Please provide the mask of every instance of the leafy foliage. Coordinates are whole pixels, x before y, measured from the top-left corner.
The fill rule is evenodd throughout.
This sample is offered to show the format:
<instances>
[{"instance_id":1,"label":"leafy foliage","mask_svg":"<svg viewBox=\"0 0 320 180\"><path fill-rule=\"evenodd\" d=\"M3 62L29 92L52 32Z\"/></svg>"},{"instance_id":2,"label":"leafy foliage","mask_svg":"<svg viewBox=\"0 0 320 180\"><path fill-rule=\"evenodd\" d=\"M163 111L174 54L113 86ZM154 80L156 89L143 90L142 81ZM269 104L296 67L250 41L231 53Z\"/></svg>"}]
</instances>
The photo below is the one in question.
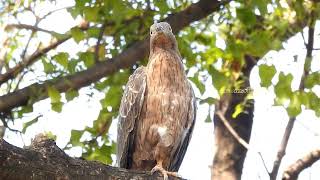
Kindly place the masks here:
<instances>
[{"instance_id":1,"label":"leafy foliage","mask_svg":"<svg viewBox=\"0 0 320 180\"><path fill-rule=\"evenodd\" d=\"M85 70L111 58L116 56L137 41L142 39L148 35L150 25L154 22L165 18L184 9L191 4L190 0L167 1L169 0L149 1L97 0L75 0L74 6L66 8L67 12L75 19L80 19L81 23L63 34L54 32L26 31L22 28L6 27L7 40L2 43L3 47L0 51L0 59L5 61L0 66L0 72L16 66L48 43L42 37L44 32L49 36L49 41L53 42L68 37L82 48L72 52L68 49L45 53L20 72L16 72L13 80L8 81L1 85L1 95L16 91L22 88L20 81L26 86L33 84L24 79L24 73L30 77L34 72L42 75L42 77L35 77L34 82L41 82L45 79L50 79L54 82L61 79L61 77ZM190 79L200 92L200 104L209 104L210 108L220 97L201 97L206 91L205 81L211 76L211 83L217 91L220 96L234 89L244 88L244 82L248 77L241 72L247 65L246 57L250 56L255 59L262 58L269 50L278 50L282 48L282 41L287 38L287 33L300 31L303 20L309 12L310 2L304 3L300 1L294 1L286 6L281 5L278 0L274 1L253 0L251 1L237 0L224 6L217 14L213 14L202 20L194 23L177 34L179 48ZM115 154L115 142L109 139L108 132L112 121L117 119L119 106L123 89L130 75L136 67L146 63L145 58L129 69L121 70L94 83L90 87L104 93L105 97L100 100L101 110L91 126L80 130L72 130L69 143L65 148L82 147L83 157L92 160L98 160L105 163L112 164L111 154ZM313 86L319 85L320 73L315 71L305 78L305 86L309 91L304 92L291 90L293 76L279 72L279 82L274 86L276 104L285 106L289 116L297 116L301 111L301 105L313 110L320 116L320 99L312 90ZM54 5L54 1L46 1L42 0L30 1L21 0L19 4L12 1L0 1L0 26L4 25L7 21L16 24L20 22L19 17L30 15L30 10L36 14L34 27L36 27L56 10L45 15L36 10L44 2ZM63 111L64 99L56 88L48 85L46 88L51 101L51 110L58 112ZM262 87L272 87L271 81L276 74L275 66L259 65L259 72ZM33 111L33 100L26 106L11 110L15 117L20 118ZM67 101L71 101L79 96L78 89L67 89L64 96ZM234 109L233 118L243 113L244 102L242 102ZM38 117L23 125L22 131L26 133L27 128L38 121ZM210 112L205 120L211 123ZM34 89L39 96L44 92ZM293 22L298 22L296 26L289 26ZM295 11L296 16L287 16ZM13 120L6 117L5 121Z\"/></svg>"}]
</instances>

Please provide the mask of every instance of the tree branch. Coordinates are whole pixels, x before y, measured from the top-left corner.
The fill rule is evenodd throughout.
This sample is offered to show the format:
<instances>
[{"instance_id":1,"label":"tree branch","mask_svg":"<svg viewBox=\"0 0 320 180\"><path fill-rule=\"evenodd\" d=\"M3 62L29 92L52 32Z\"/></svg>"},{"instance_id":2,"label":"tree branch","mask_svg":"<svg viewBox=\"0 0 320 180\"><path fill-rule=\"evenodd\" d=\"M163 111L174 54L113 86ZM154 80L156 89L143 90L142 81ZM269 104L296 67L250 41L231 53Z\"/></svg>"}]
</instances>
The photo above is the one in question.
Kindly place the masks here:
<instances>
[{"instance_id":1,"label":"tree branch","mask_svg":"<svg viewBox=\"0 0 320 180\"><path fill-rule=\"evenodd\" d=\"M296 119L295 117L291 118L290 118L286 127L285 132L282 139L280 147L277 154L276 160L274 162L272 170L270 174L270 180L276 180L276 179L281 162L283 157L284 157L286 149L289 139L290 136L294 125L294 123Z\"/></svg>"},{"instance_id":2,"label":"tree branch","mask_svg":"<svg viewBox=\"0 0 320 180\"><path fill-rule=\"evenodd\" d=\"M31 65L32 64L39 58L44 54L55 48L59 45L71 38L69 35L65 37L57 40L46 47L36 51L29 57L24 60L16 65L16 66L7 70L4 74L0 74L0 85L4 83L10 79L12 79L18 74L26 67Z\"/></svg>"},{"instance_id":3,"label":"tree branch","mask_svg":"<svg viewBox=\"0 0 320 180\"><path fill-rule=\"evenodd\" d=\"M255 150L241 137L240 136L230 124L226 118L225 117L223 113L219 110L215 112L215 113L223 123L227 129L238 142L240 144L245 148L248 150L250 149L251 150L258 154L260 158L267 173L270 174L268 170L264 159L261 153L261 152Z\"/></svg>"},{"instance_id":4,"label":"tree branch","mask_svg":"<svg viewBox=\"0 0 320 180\"><path fill-rule=\"evenodd\" d=\"M55 144L55 142L42 135L38 135L32 142L30 147L23 149L14 146L1 139L0 140L0 179L15 179L19 180L26 179L77 179L81 180L92 179L147 179L163 180L163 176L158 173L151 175L151 173L147 171L136 171L123 169L110 166L94 161L88 161L76 158L71 158ZM171 180L180 180L182 178L170 177Z\"/></svg>"},{"instance_id":5,"label":"tree branch","mask_svg":"<svg viewBox=\"0 0 320 180\"><path fill-rule=\"evenodd\" d=\"M226 119L221 111L219 110L220 111L216 111L215 114L217 114L217 115L223 123L228 130L232 135L241 145L247 149L250 149L250 145L243 139L238 135L238 134L232 127Z\"/></svg>"},{"instance_id":6,"label":"tree branch","mask_svg":"<svg viewBox=\"0 0 320 180\"><path fill-rule=\"evenodd\" d=\"M6 24L5 30L7 30L8 32L8 30L13 28L20 29L32 30L32 31L36 32L36 31L40 32L44 32L50 34L54 36L60 35L64 35L53 31L47 30L36 26L24 24L8 24L7 26Z\"/></svg>"},{"instance_id":7,"label":"tree branch","mask_svg":"<svg viewBox=\"0 0 320 180\"><path fill-rule=\"evenodd\" d=\"M143 59L147 55L149 47L149 36L143 40L137 42L114 58L101 62L86 70L76 73L73 75L66 76L54 81L52 80L47 80L42 84L36 83L12 93L10 93L0 97L0 112L7 111L13 108L28 104L28 100L32 98L34 101L38 101L48 97L46 86L50 85L55 87L60 92L64 92L70 89L78 89L88 85L108 75L110 75L116 72L120 69L130 67L138 61ZM174 33L176 33L193 22L204 18L213 12L220 10L229 0L224 1L210 0L200 0L200 1L191 5L181 12L174 14L163 20L170 23Z\"/></svg>"},{"instance_id":8,"label":"tree branch","mask_svg":"<svg viewBox=\"0 0 320 180\"><path fill-rule=\"evenodd\" d=\"M295 162L286 169L283 174L282 180L295 180L297 179L300 172L309 167L314 163L320 159L320 149L316 149L316 150L310 152L306 155Z\"/></svg>"},{"instance_id":9,"label":"tree branch","mask_svg":"<svg viewBox=\"0 0 320 180\"><path fill-rule=\"evenodd\" d=\"M101 41L103 37L104 32L106 28L106 24L107 26L106 22L104 22L101 27L100 30L99 34L95 48L95 62L98 63L99 61L99 53Z\"/></svg>"},{"instance_id":10,"label":"tree branch","mask_svg":"<svg viewBox=\"0 0 320 180\"><path fill-rule=\"evenodd\" d=\"M276 159L274 163L270 177L271 180L276 180L281 162L283 157L284 157L287 146L294 124L296 120L296 117L291 117L289 120L284 133L280 147L278 151ZM307 47L307 51L304 66L303 72L300 83L299 87L299 91L304 91L304 87L305 79L308 74L310 69L310 65L309 61L311 61L314 42L314 16L312 11L311 13L311 23L309 24L308 35L308 42L306 46Z\"/></svg>"}]
</instances>

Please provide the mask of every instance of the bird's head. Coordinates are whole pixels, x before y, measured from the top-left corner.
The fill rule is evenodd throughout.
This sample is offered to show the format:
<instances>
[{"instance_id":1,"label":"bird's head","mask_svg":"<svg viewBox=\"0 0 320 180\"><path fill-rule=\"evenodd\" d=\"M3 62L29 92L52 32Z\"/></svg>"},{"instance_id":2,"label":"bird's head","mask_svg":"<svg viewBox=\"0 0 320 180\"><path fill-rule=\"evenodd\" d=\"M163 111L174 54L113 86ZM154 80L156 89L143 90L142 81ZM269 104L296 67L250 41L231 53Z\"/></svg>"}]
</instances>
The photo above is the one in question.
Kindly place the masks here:
<instances>
[{"instance_id":1,"label":"bird's head","mask_svg":"<svg viewBox=\"0 0 320 180\"><path fill-rule=\"evenodd\" d=\"M157 23L154 23L150 28L150 47L152 52L155 48L169 49L176 50L177 50L177 43L175 37L172 32L171 25L166 22L161 22Z\"/></svg>"}]
</instances>

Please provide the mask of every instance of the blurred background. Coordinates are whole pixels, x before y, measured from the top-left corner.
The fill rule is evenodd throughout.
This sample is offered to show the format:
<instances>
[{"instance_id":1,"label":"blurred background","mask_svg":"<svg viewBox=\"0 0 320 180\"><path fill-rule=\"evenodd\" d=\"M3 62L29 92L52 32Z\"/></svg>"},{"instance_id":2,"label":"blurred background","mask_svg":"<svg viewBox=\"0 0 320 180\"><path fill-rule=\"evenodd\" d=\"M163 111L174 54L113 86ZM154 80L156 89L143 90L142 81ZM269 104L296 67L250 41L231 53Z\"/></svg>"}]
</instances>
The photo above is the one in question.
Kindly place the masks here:
<instances>
[{"instance_id":1,"label":"blurred background","mask_svg":"<svg viewBox=\"0 0 320 180\"><path fill-rule=\"evenodd\" d=\"M144 65L148 62L148 42L149 28L154 22L169 21L176 36L186 72L196 94L198 107L196 124L188 150L179 172L182 177L189 179L282 179L290 166L296 164L297 159L310 160L305 158L310 152L320 152L320 20L320 2L313 0L220 0L127 0L1 0L0 8L0 136L11 144L20 147L29 146L32 138L39 133L44 133L56 140L58 146L73 157L82 157L88 160L96 160L109 165L115 165L116 130L119 106L123 90L128 78L137 67ZM294 173L299 173L299 179L320 179L319 155L313 156L312 162Z\"/></svg>"}]
</instances>

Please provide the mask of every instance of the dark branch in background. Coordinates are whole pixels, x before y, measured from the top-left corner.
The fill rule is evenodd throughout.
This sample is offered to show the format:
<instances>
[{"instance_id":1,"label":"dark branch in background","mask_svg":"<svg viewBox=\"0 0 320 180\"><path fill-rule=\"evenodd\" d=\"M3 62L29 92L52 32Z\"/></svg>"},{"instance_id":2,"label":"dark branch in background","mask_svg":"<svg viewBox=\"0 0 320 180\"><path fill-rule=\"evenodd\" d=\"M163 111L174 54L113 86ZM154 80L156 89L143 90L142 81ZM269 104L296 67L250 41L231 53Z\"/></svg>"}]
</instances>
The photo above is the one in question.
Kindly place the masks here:
<instances>
[{"instance_id":1,"label":"dark branch in background","mask_svg":"<svg viewBox=\"0 0 320 180\"><path fill-rule=\"evenodd\" d=\"M76 158L71 158L58 147L53 140L47 139L47 137L43 135L38 135L32 142L30 146L25 149L18 148L8 143L2 139L0 139L0 179L14 179L18 180L27 179L75 179L79 180L96 179L123 179L127 180L132 179L163 180L163 176L157 173L151 174L150 172L144 171L132 171L107 165L94 161L88 161ZM182 178L170 177L173 180L182 180Z\"/></svg>"},{"instance_id":2,"label":"dark branch in background","mask_svg":"<svg viewBox=\"0 0 320 180\"><path fill-rule=\"evenodd\" d=\"M316 149L316 150L310 152L306 155L295 162L286 169L283 174L282 180L295 180L297 179L299 174L305 169L309 167L314 163L319 160L320 160L320 149Z\"/></svg>"},{"instance_id":3,"label":"dark branch in background","mask_svg":"<svg viewBox=\"0 0 320 180\"><path fill-rule=\"evenodd\" d=\"M283 157L284 157L286 149L294 124L296 120L296 117L290 117L284 133L280 147L277 153L277 156L273 166L272 171L270 175L270 179L272 180L276 180L281 162ZM308 27L308 41L306 45L307 51L304 66L303 72L300 83L299 87L299 91L304 91L304 85L305 79L308 74L310 69L308 61L311 61L314 42L314 16L312 11L311 14L311 22Z\"/></svg>"},{"instance_id":4,"label":"dark branch in background","mask_svg":"<svg viewBox=\"0 0 320 180\"><path fill-rule=\"evenodd\" d=\"M107 75L110 75L123 68L129 68L138 61L142 60L148 54L149 44L149 38L145 38L145 39L137 42L123 52L111 59L101 62L86 70L76 73L73 75L66 76L54 81L52 80L47 80L42 84L36 83L12 93L10 93L0 97L0 112L8 111L16 107L26 105L30 99L37 101L47 98L48 96L46 89L47 86L53 86L60 92L64 92L70 89L78 89L82 87L87 86ZM213 12L220 10L228 1L206 0L200 0L200 1L191 5L184 10L170 16L163 20L170 23L174 33L176 33L193 22L204 18Z\"/></svg>"},{"instance_id":5,"label":"dark branch in background","mask_svg":"<svg viewBox=\"0 0 320 180\"><path fill-rule=\"evenodd\" d=\"M106 27L107 24L105 23L107 22L103 23L100 29L99 35L97 41L95 48L95 58L94 58L96 63L100 62L99 61L99 57L100 59L99 54L99 52L101 41L103 37Z\"/></svg>"}]
</instances>

